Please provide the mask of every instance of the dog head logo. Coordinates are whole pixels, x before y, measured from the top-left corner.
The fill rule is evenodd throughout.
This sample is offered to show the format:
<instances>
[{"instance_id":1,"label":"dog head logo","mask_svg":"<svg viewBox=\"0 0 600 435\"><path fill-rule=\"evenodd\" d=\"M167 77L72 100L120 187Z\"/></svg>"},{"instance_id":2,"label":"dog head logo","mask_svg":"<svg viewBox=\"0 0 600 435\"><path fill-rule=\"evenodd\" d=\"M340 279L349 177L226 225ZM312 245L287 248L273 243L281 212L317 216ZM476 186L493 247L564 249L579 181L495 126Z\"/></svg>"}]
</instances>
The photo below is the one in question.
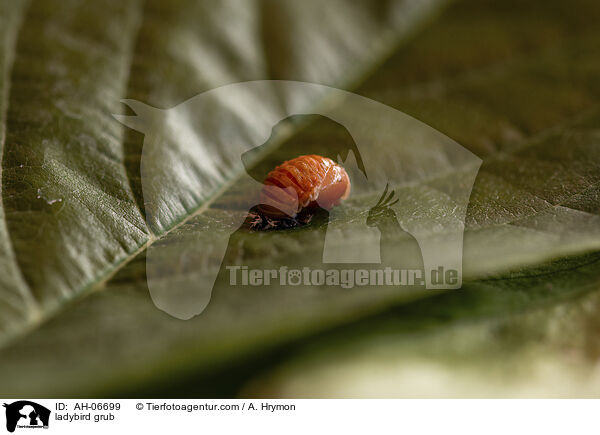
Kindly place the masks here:
<instances>
[{"instance_id":1,"label":"dog head logo","mask_svg":"<svg viewBox=\"0 0 600 435\"><path fill-rule=\"evenodd\" d=\"M46 428L49 426L50 410L34 402L22 400L8 404L4 404L6 416L6 427L9 432L14 432L17 427L30 428Z\"/></svg>"},{"instance_id":2,"label":"dog head logo","mask_svg":"<svg viewBox=\"0 0 600 435\"><path fill-rule=\"evenodd\" d=\"M479 158L446 136L412 117L381 103L338 89L312 83L264 80L231 84L202 93L170 109L162 110L134 100L123 100L136 115L113 115L123 124L145 134L141 162L142 189L147 222L155 234L162 235L175 221L180 221L208 203L236 179L236 188L243 192L226 222L214 222L199 232L195 247L211 258L223 258L228 245L229 236L240 227L252 207L257 205L262 180L254 178L248 169L282 142L277 138L286 134L281 122L297 115L320 115L344 127L352 139L352 144L330 156L344 166L351 179L353 198L375 198L361 218L348 223L336 215L343 207L331 209L322 256L323 263L375 264L381 261L385 232L395 228L410 235L418 252L426 288L435 289L461 288L462 282L462 254L464 223L471 190L481 163ZM181 280L172 271L186 262L180 257L169 265L158 250L171 249L176 256L177 250L158 241L147 251L147 276L151 296L157 307L178 318L188 319L202 312L210 300L212 288L219 271L220 262L203 262L194 265L194 279ZM453 280L434 280L436 270L454 270ZM411 250L390 246L393 255L403 256Z\"/></svg>"}]
</instances>

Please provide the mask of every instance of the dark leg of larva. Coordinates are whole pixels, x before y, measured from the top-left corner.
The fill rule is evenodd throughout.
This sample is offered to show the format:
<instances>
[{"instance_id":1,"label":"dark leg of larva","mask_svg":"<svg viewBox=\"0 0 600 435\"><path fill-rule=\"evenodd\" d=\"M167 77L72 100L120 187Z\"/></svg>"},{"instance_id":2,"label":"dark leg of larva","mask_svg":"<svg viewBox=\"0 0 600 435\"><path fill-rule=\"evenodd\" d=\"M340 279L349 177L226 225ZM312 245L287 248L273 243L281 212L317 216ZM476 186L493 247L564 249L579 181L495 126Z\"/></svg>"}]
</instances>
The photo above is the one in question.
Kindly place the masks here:
<instances>
[{"instance_id":1,"label":"dark leg of larva","mask_svg":"<svg viewBox=\"0 0 600 435\"><path fill-rule=\"evenodd\" d=\"M312 219L313 214L310 211L304 210L295 217L294 218L287 216L275 217L269 216L263 212L260 206L254 206L249 212L243 226L253 231L277 230L288 229L307 225Z\"/></svg>"}]
</instances>

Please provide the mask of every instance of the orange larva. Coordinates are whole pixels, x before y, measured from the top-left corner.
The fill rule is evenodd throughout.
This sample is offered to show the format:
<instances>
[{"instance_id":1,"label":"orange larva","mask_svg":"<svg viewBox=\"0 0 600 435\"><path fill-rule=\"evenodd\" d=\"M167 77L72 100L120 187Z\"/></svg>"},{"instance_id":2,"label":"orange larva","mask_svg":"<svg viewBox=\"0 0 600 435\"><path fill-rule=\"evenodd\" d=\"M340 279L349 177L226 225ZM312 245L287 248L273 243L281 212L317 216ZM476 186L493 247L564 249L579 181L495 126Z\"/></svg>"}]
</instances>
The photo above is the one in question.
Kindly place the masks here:
<instances>
[{"instance_id":1,"label":"orange larva","mask_svg":"<svg viewBox=\"0 0 600 435\"><path fill-rule=\"evenodd\" d=\"M267 206L261 207L264 213L273 217L281 215L287 215L293 217L304 209L318 206L325 209L330 209L349 196L351 186L349 178L344 168L337 164L331 159L317 155L304 155L285 162L278 166L267 175L260 197L260 203Z\"/></svg>"}]
</instances>

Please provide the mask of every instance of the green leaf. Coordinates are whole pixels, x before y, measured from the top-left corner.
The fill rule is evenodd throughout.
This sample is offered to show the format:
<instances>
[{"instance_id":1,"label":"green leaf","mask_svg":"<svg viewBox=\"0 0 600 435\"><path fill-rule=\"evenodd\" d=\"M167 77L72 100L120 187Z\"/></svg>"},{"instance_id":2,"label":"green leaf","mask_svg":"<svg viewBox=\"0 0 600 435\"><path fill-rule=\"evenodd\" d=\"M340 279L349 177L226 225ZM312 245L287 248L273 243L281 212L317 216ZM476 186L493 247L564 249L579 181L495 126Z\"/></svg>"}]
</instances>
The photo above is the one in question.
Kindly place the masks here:
<instances>
[{"instance_id":1,"label":"green leaf","mask_svg":"<svg viewBox=\"0 0 600 435\"><path fill-rule=\"evenodd\" d=\"M185 212L166 222L158 233L152 233L144 218L145 211L138 178L141 155L139 137L123 130L110 114L118 111L119 100L127 95L156 105L172 105L202 91L227 83L259 78L293 78L344 87L360 79L428 16L438 2L394 2L377 8L365 1L349 7L345 2L309 3L301 6L294 2L200 2L183 0L166 5L161 1L89 4L73 0L54 4L35 0L24 10L24 20L16 38L17 8L11 5L3 16L6 50L2 81L6 118L2 125L6 140L3 156L2 188L6 229L7 286L1 288L3 363L9 364L14 346L48 329L47 321L61 321L76 305L70 304L100 288L117 270L185 219L203 204L184 202L171 191L173 208L184 205ZM10 376L2 375L2 394L22 395L29 388L36 388L36 395L52 391L57 385L37 385L34 380L24 389L10 387ZM65 391L71 390L74 384L64 384ZM31 299L25 307L19 298ZM10 278L9 268L14 269L15 279ZM77 392L86 391L82 383Z\"/></svg>"},{"instance_id":2,"label":"green leaf","mask_svg":"<svg viewBox=\"0 0 600 435\"><path fill-rule=\"evenodd\" d=\"M236 393L247 379L285 358L291 359L273 374L264 388L252 382L245 392L277 395L300 392L292 382L305 378L312 388L303 395L328 394L311 378L297 374L308 366L330 375L321 358L336 360L324 348L355 350L343 341L363 338L350 327L347 334L315 342L315 356L303 344L317 335L400 305L400 313L417 313L398 327L402 340L388 341L393 362L410 352L418 361L426 350L411 333L412 328L428 327L427 343L449 342L433 358L439 373L453 373L451 363L440 357L453 345L466 346L484 362L509 346L502 341L493 354L484 344L495 318L510 324L514 304L526 320L543 305L571 304L575 297L596 290L597 267L584 257L538 266L540 262L599 249L597 131L600 58L594 36L599 10L595 2L583 2L576 8L558 1L528 4L469 1L455 4L441 19L380 67L357 92L420 118L484 158L467 213L464 260L465 274L471 281L464 290L415 302L438 293L416 289L378 288L348 290L311 287L298 291L273 287L239 288L227 286L225 273L220 276L210 305L202 315L184 323L157 310L148 296L145 256L169 259L184 272L174 287L193 282L194 260L220 267L220 256L202 249L217 237L245 197L212 153L204 165L225 174L206 191L198 181L215 180L189 170L165 190L160 220L149 214L140 174L141 138L137 132L98 138L92 152L83 152L73 132L98 132L99 126L120 131L107 120L115 98L96 100L110 107L78 124L50 98L33 108L20 97L26 93L25 71L37 72L24 53L35 37L27 34L29 15L19 38L13 81L24 80L9 100L7 130L10 141L29 141L29 149L5 151L3 186L7 220L17 262L32 293L52 317L42 326L1 351L2 395L211 395ZM166 109L204 90L235 81L268 78L306 80L344 88L358 82L429 10L428 3L390 3L393 13L378 13L367 6L349 8L332 1L324 9L284 2L245 3L243 8L182 1L171 6L148 2L133 51L105 57L107 81L89 80L96 76L76 63L70 80L93 91L107 90ZM254 266L319 263L323 225L283 232L235 233L225 260ZM343 134L321 118L304 129L294 125L255 161L254 172L262 175L287 153L305 153L307 144L342 143ZM407 183L397 187L407 202L430 201L423 212L429 216L453 211L444 188L460 168L448 164L449 173L423 183ZM80 187L85 202L71 211L53 208L57 196L34 197L36 192L17 183L23 175L29 185ZM381 192L370 192L341 206L335 223L354 223L375 202ZM444 330L451 322L420 322L432 313L447 318L483 319L450 339ZM529 357L531 338L540 332L533 320L527 321L528 333L514 339L514 364ZM149 246L107 283L106 288L67 307L66 300L88 293L145 245ZM107 211L106 194L121 198L118 211L131 210L130 215L93 220ZM54 135L27 125L59 109ZM194 154L185 161L176 146L165 153L183 165L201 163ZM134 40L136 9L131 6L129 24L118 20ZM242 136L249 133L253 114L240 112L246 127L232 133ZM30 35L52 14L33 14ZM57 47L45 65L53 72L63 50ZM125 71L132 62L126 93L115 71ZM116 145L107 161L95 151L108 143ZM392 244L411 244L399 232L386 239ZM34 162L23 174L15 170L24 157ZM74 102L89 111L100 103L81 99ZM182 256L181 244L197 248L190 258ZM184 130L197 121L189 115L178 124ZM364 341L379 339L378 327L364 335ZM543 377L532 392L549 392ZM568 381L575 394L586 392L575 380ZM87 27L93 38L114 35ZM516 383L497 393L509 395L520 386ZM36 79L56 80L41 68ZM472 378L486 373L483 365L473 368ZM35 245L30 237L41 223L50 227L36 233ZM438 383L440 394L457 386ZM330 392L348 393L330 382ZM549 357L556 355L551 341L547 342ZM32 374L26 383L18 375L24 371ZM556 316L553 307L540 316ZM57 11L53 18L62 24L63 16ZM358 332L372 321L357 323ZM43 198L42 210L31 206ZM28 122L18 124L19 111ZM586 342L575 349L585 353ZM317 25L321 16L329 26ZM37 351L45 358L30 358ZM542 272L552 279L536 278ZM563 270L580 265L573 273ZM231 151L224 143L223 156Z\"/></svg>"},{"instance_id":3,"label":"green leaf","mask_svg":"<svg viewBox=\"0 0 600 435\"><path fill-rule=\"evenodd\" d=\"M27 312L35 310L35 302L24 281L17 265L6 226L4 208L0 204L0 286L3 290L0 300L0 311L4 314L0 318L0 333L4 333L16 327ZM6 112L10 83L10 72L14 56L16 34L20 24L25 2L14 2L0 4L0 41L2 41L0 61L0 150L4 150Z\"/></svg>"},{"instance_id":4,"label":"green leaf","mask_svg":"<svg viewBox=\"0 0 600 435\"><path fill-rule=\"evenodd\" d=\"M110 111L118 108L118 100L125 91L135 35L141 16L140 4L132 1L119 6L108 2L96 2L92 5L66 1L56 5L41 1L33 1L27 10L17 38L13 64L6 85L10 85L5 130L2 182L5 220L18 269L26 284L22 292L32 298L31 307L21 314L15 333L35 327L49 315L96 283L145 244L149 234L142 216L136 207L123 164L122 133L110 116ZM10 286L2 289L0 299L9 299Z\"/></svg>"},{"instance_id":5,"label":"green leaf","mask_svg":"<svg viewBox=\"0 0 600 435\"><path fill-rule=\"evenodd\" d=\"M598 344L597 340L600 273L597 254L542 265L518 276L503 276L471 283L458 292L452 292L391 310L375 319L356 323L341 331L335 331L297 347L294 357L280 363L263 376L256 377L243 388L241 395L252 397L392 397L396 398L577 397L597 397L600 380L597 373Z\"/></svg>"}]
</instances>

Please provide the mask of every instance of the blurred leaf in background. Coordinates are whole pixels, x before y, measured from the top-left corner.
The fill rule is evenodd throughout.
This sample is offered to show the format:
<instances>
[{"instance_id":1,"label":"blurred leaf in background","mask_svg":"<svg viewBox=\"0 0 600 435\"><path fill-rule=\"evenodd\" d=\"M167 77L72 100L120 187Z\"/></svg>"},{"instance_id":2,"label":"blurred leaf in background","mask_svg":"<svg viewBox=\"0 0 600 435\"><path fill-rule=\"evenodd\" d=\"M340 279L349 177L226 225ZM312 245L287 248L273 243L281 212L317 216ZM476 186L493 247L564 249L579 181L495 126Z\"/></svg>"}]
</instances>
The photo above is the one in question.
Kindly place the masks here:
<instances>
[{"instance_id":1,"label":"blurred leaf in background","mask_svg":"<svg viewBox=\"0 0 600 435\"><path fill-rule=\"evenodd\" d=\"M597 338L599 217L598 198L600 61L599 6L595 1L562 2L558 1L457 1L447 6L433 1L347 2L178 2L81 3L35 1L2 5L2 126L3 137L0 320L0 396L214 396L249 395L311 397L597 396L599 391ZM158 230L147 226L139 176L142 135L122 129L111 117L122 97L134 98L165 109L218 85L253 79L294 79L346 88L407 113L446 134L484 159L471 199L465 236L464 266L469 280L461 290L444 294L385 289L375 292L316 289L300 304L285 294L230 292L204 314L185 323L156 310L148 295L144 255L149 245L168 248L168 239L185 238L201 242L235 205L236 189L223 193L207 210L172 191L172 207L186 210L185 223L173 218ZM340 134L321 119L306 127L293 127L279 145L302 153L306 142L338 142ZM263 235L263 240L240 253L249 263L282 256L315 256L310 248L277 242L278 235ZM268 167L277 159L277 150L258 163Z\"/></svg>"}]
</instances>

